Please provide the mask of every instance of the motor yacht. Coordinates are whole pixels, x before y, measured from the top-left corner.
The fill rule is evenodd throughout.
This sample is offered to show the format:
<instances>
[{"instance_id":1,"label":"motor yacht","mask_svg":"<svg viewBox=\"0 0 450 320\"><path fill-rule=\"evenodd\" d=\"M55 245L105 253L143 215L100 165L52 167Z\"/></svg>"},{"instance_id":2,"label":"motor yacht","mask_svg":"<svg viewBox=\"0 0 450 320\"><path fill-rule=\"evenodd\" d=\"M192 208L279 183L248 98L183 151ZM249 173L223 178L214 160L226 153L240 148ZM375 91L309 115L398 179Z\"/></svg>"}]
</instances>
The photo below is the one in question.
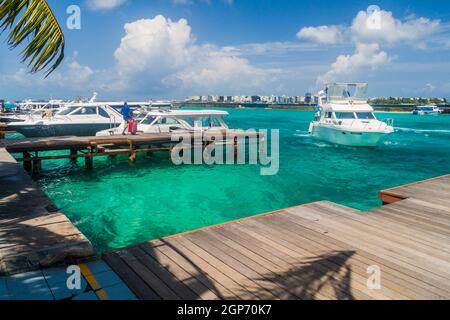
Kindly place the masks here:
<instances>
[{"instance_id":1,"label":"motor yacht","mask_svg":"<svg viewBox=\"0 0 450 320\"><path fill-rule=\"evenodd\" d=\"M40 137L63 136L93 136L99 131L116 127L122 122L122 116L119 110L123 103L114 103L89 102L85 103L74 103L66 105L60 111L53 115L42 115L36 116L30 115L26 121L18 122L12 122L7 125L8 130L16 131L22 134L26 137Z\"/></svg>"},{"instance_id":2,"label":"motor yacht","mask_svg":"<svg viewBox=\"0 0 450 320\"><path fill-rule=\"evenodd\" d=\"M188 132L193 132L194 130L207 131L229 129L223 118L228 116L228 112L215 110L156 110L145 112L135 119L138 123L137 133L164 133L185 131ZM129 131L124 128L125 124L123 122L121 125L115 128L111 128L97 132L96 136L108 136L121 135L125 131L127 135Z\"/></svg>"},{"instance_id":3,"label":"motor yacht","mask_svg":"<svg viewBox=\"0 0 450 320\"><path fill-rule=\"evenodd\" d=\"M428 105L424 106L415 106L413 110L413 114L418 115L438 115L442 113L443 111L438 106L432 105Z\"/></svg>"},{"instance_id":4,"label":"motor yacht","mask_svg":"<svg viewBox=\"0 0 450 320\"><path fill-rule=\"evenodd\" d=\"M31 102L28 104L22 103L17 105L17 107L12 112L6 113L0 115L0 122L6 123L15 122L21 122L44 116L45 115L53 115L62 109L65 105L70 103L62 100L51 100L46 103L37 103Z\"/></svg>"},{"instance_id":5,"label":"motor yacht","mask_svg":"<svg viewBox=\"0 0 450 320\"><path fill-rule=\"evenodd\" d=\"M373 108L367 102L367 93L368 85L365 83L334 83L326 86L325 90L319 92L319 96L315 119L310 123L309 132L312 137L332 143L342 145L360 147L375 147L383 137L394 132L393 123L392 119L381 121L376 118Z\"/></svg>"}]
</instances>

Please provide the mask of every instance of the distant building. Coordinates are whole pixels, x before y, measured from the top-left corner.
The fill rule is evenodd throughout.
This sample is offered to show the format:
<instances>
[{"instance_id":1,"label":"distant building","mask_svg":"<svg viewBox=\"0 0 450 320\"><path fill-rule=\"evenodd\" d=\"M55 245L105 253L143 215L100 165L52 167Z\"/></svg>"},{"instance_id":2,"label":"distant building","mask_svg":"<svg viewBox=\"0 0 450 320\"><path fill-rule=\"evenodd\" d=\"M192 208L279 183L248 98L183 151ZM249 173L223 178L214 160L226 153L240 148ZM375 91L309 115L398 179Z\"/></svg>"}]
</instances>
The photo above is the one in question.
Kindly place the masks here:
<instances>
[{"instance_id":1,"label":"distant building","mask_svg":"<svg viewBox=\"0 0 450 320\"><path fill-rule=\"evenodd\" d=\"M308 104L312 104L313 102L312 94L308 92L308 93L305 94L305 103Z\"/></svg>"}]
</instances>

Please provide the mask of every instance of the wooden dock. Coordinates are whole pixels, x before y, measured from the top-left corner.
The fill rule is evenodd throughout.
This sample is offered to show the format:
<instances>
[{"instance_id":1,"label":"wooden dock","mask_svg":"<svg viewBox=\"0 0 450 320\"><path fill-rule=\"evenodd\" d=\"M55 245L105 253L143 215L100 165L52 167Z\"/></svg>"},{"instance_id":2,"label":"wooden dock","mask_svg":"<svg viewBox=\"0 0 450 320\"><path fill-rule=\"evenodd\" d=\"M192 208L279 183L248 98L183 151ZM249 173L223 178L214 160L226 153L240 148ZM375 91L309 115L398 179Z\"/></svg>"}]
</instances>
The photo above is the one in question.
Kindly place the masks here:
<instances>
[{"instance_id":1,"label":"wooden dock","mask_svg":"<svg viewBox=\"0 0 450 320\"><path fill-rule=\"evenodd\" d=\"M153 134L144 134L120 136L102 137L79 137L75 136L63 137L54 137L0 140L0 148L4 148L10 153L22 153L23 157L15 159L24 163L25 170L39 173L41 166L41 161L47 160L66 159L70 159L75 160L82 157L85 161L86 168L90 169L93 165L93 158L100 156L114 156L122 154L127 154L130 161L135 161L138 153L144 152L149 153L163 151L171 152L174 147L180 142L172 140L174 133L155 133ZM247 132L239 130L225 130L218 132L202 133L185 133L191 140L191 145L185 148L195 148L199 147L203 148L209 144L220 142L213 140L219 137L225 139L229 142L234 143L235 152L236 152L238 143L252 143L248 140L256 138L259 141L264 138L263 134L256 132ZM44 156L38 154L45 151L67 151L66 154L58 155ZM195 145L200 141L200 146Z\"/></svg>"},{"instance_id":2,"label":"wooden dock","mask_svg":"<svg viewBox=\"0 0 450 320\"><path fill-rule=\"evenodd\" d=\"M94 256L95 252L89 240L70 222L68 218L57 209L53 203L23 169L17 163L4 148L0 148L0 276L30 271L64 262L76 262Z\"/></svg>"},{"instance_id":3,"label":"wooden dock","mask_svg":"<svg viewBox=\"0 0 450 320\"><path fill-rule=\"evenodd\" d=\"M450 299L450 175L405 186L381 191L380 198L388 205L365 212L325 201L285 209L136 245L106 253L103 258L140 299Z\"/></svg>"}]
</instances>

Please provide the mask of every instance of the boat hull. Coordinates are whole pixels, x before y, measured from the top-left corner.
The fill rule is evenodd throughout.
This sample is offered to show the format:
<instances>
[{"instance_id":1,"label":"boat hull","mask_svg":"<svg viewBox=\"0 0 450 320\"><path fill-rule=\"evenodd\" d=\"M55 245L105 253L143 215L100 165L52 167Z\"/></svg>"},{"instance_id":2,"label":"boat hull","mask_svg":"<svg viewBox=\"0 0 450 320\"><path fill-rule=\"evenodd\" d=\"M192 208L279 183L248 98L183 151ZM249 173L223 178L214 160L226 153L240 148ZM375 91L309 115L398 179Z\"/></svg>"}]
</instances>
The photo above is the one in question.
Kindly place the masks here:
<instances>
[{"instance_id":1,"label":"boat hull","mask_svg":"<svg viewBox=\"0 0 450 320\"><path fill-rule=\"evenodd\" d=\"M360 132L354 131L344 130L321 126L312 126L311 134L314 138L336 144L355 147L375 147L379 142L382 138L388 134L387 132Z\"/></svg>"},{"instance_id":2,"label":"boat hull","mask_svg":"<svg viewBox=\"0 0 450 320\"><path fill-rule=\"evenodd\" d=\"M8 125L8 130L15 131L27 137L44 137L67 136L95 136L97 132L106 129L110 129L110 123L70 124L63 124L41 125L23 125L19 124Z\"/></svg>"}]
</instances>

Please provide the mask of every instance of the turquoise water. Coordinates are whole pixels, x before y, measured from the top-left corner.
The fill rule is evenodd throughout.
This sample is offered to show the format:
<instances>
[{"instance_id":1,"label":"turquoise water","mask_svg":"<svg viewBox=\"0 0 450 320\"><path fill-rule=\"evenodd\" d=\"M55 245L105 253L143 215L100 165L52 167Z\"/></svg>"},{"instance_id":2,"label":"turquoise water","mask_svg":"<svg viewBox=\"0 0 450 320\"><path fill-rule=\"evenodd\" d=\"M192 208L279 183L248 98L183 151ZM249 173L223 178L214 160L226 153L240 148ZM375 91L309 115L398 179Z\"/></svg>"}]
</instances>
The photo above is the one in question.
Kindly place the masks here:
<instances>
[{"instance_id":1,"label":"turquoise water","mask_svg":"<svg viewBox=\"0 0 450 320\"><path fill-rule=\"evenodd\" d=\"M45 191L91 241L99 252L242 217L318 200L328 200L361 209L368 209L381 205L377 196L378 190L443 174L450 173L450 115L424 117L402 114L378 114L378 118L395 118L396 133L388 137L378 148L365 149L336 146L311 139L307 133L308 125L313 113L308 111L250 110L227 110L231 113L227 121L232 128L280 128L280 170L276 176L261 176L257 165L176 166L171 163L166 152L150 156L140 155L135 165L129 165L125 157L114 163L106 158L95 158L92 172L85 171L81 159L78 165L70 165L67 160L44 162L44 175L38 181Z\"/></svg>"}]
</instances>

